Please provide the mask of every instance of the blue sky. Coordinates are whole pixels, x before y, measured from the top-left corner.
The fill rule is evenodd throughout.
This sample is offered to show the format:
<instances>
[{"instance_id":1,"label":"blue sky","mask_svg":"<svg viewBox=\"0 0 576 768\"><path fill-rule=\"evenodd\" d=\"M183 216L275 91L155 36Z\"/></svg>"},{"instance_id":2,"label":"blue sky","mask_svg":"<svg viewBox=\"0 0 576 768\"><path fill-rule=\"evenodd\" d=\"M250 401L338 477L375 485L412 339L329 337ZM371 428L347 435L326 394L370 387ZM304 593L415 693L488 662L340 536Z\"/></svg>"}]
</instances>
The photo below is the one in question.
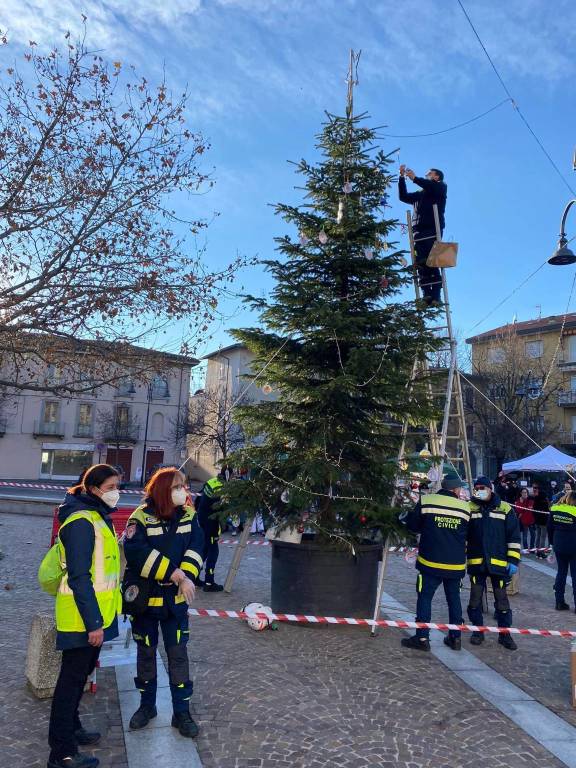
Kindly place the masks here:
<instances>
[{"instance_id":1,"label":"blue sky","mask_svg":"<svg viewBox=\"0 0 576 768\"><path fill-rule=\"evenodd\" d=\"M133 64L151 81L160 78L164 67L168 83L178 90L187 83L191 94L189 119L193 128L202 130L213 146L205 162L214 167L215 189L209 194L186 202L198 214L220 213L206 232L207 257L212 264L224 264L237 253L270 257L275 236L286 232L284 223L274 215L269 203L299 200L294 173L287 161L315 157L314 140L326 111L343 112L349 48L362 49L355 103L357 111L370 113L373 125L387 125L389 133L408 134L438 131L463 121L497 104L506 97L455 0L162 0L92 0L84 10L88 18L88 42L113 59ZM446 238L460 242L459 266L448 275L455 324L463 336L509 321L565 312L574 268L545 267L485 322L475 325L554 251L560 216L571 194L554 172L509 103L481 120L458 130L428 138L383 140L384 149L400 148L400 158L422 174L430 165L444 169L448 186ZM569 0L465 0L468 11L516 101L575 190L572 156L575 146L576 4ZM42 46L59 40L63 31L79 29L81 8L77 0L2 0L0 23L15 45L33 39ZM202 354L230 341L225 329L254 322L247 311L232 299L223 306L226 317L198 347ZM245 284L256 293L268 290L269 282L258 267L239 275L238 293ZM175 352L180 339L176 326L162 343ZM392 214L404 221L406 208L393 196ZM568 235L576 235L576 216L568 220Z\"/></svg>"}]
</instances>

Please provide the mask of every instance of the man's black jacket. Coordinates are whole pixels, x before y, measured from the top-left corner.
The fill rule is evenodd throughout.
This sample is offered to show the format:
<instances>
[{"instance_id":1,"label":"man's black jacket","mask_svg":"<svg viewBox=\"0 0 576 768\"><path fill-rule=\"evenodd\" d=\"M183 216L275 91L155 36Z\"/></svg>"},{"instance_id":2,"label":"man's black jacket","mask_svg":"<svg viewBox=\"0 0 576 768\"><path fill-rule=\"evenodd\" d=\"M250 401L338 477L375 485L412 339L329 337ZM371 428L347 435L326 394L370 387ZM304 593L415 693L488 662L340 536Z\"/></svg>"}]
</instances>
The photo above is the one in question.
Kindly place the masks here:
<instances>
[{"instance_id":1,"label":"man's black jacket","mask_svg":"<svg viewBox=\"0 0 576 768\"><path fill-rule=\"evenodd\" d=\"M437 203L441 230L443 231L445 224L444 214L447 196L447 185L443 182L433 181L415 176L412 182L421 187L421 191L411 193L407 192L405 177L399 176L399 197L400 201L413 205L412 226L415 233L435 232L435 225L433 205Z\"/></svg>"}]
</instances>

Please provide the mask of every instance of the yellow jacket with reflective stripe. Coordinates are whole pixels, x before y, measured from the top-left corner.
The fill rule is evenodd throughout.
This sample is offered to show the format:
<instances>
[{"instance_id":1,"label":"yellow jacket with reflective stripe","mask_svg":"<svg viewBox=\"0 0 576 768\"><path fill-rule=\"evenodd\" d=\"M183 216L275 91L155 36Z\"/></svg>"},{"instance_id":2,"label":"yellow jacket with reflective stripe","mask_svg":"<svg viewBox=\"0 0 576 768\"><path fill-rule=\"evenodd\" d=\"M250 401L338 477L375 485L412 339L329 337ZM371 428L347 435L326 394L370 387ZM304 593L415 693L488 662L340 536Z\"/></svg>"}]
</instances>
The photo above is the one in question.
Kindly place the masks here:
<instances>
[{"instance_id":1,"label":"yellow jacket with reflective stripe","mask_svg":"<svg viewBox=\"0 0 576 768\"><path fill-rule=\"evenodd\" d=\"M121 609L120 576L120 562L119 549L115 534L109 527L98 512L89 510L72 513L63 523L61 529L78 519L85 519L93 525L95 538L90 575L99 609L102 616L102 628L105 629L110 626ZM65 571L56 596L55 609L56 625L58 632L87 632L86 627L77 606L73 592L68 583L68 573ZM60 556L64 565L66 561L65 546L59 541Z\"/></svg>"},{"instance_id":2,"label":"yellow jacket with reflective stripe","mask_svg":"<svg viewBox=\"0 0 576 768\"><path fill-rule=\"evenodd\" d=\"M520 532L517 516L510 504L500 500L499 496L494 493L489 503L481 504L475 501L471 501L471 517L468 535L467 558L467 572L473 575L485 573L495 575L505 575L509 563L518 565L521 557Z\"/></svg>"},{"instance_id":3,"label":"yellow jacket with reflective stripe","mask_svg":"<svg viewBox=\"0 0 576 768\"><path fill-rule=\"evenodd\" d=\"M459 499L450 492L442 490L437 493L424 495L408 516L406 522L409 529L420 534L419 551L416 563L417 569L424 573L430 573L442 578L461 578L465 575L466 559L465 547L468 524L470 516L469 503Z\"/></svg>"}]
</instances>

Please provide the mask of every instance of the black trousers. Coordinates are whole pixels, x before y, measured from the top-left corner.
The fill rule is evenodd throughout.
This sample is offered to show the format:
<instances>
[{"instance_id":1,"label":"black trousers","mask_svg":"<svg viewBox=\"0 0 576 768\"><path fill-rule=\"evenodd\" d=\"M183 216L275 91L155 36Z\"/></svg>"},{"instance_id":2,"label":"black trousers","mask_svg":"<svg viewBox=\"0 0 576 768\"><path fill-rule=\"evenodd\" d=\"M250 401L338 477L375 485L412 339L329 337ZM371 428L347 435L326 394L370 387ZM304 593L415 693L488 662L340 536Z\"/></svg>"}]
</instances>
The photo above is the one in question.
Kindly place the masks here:
<instances>
[{"instance_id":1,"label":"black trousers","mask_svg":"<svg viewBox=\"0 0 576 768\"><path fill-rule=\"evenodd\" d=\"M94 669L100 653L100 647L84 646L77 648L69 649L62 651L62 663L53 698L49 726L49 745L51 750L49 760L57 761L77 753L78 747L73 733L81 727L78 712L80 702L87 679Z\"/></svg>"},{"instance_id":2,"label":"black trousers","mask_svg":"<svg viewBox=\"0 0 576 768\"><path fill-rule=\"evenodd\" d=\"M512 613L507 593L507 584L504 576L494 575L489 575L485 573L470 576L471 585L470 588L470 599L468 607L468 615L471 622L477 626L483 626L484 621L483 617L482 602L483 594L486 588L486 582L489 577L492 585L495 603L495 614L498 627L508 627L512 626Z\"/></svg>"},{"instance_id":3,"label":"black trousers","mask_svg":"<svg viewBox=\"0 0 576 768\"><path fill-rule=\"evenodd\" d=\"M423 297L432 301L440 301L441 293L441 276L439 268L431 268L426 265L426 261L436 239L436 235L435 231L425 231L427 232L414 233L417 271L418 272L419 282Z\"/></svg>"},{"instance_id":4,"label":"black trousers","mask_svg":"<svg viewBox=\"0 0 576 768\"><path fill-rule=\"evenodd\" d=\"M559 603L565 601L565 590L568 572L569 568L571 574L574 597L576 604L576 553L570 553L560 552L554 548L557 564L557 574L554 586L556 601Z\"/></svg>"}]
</instances>

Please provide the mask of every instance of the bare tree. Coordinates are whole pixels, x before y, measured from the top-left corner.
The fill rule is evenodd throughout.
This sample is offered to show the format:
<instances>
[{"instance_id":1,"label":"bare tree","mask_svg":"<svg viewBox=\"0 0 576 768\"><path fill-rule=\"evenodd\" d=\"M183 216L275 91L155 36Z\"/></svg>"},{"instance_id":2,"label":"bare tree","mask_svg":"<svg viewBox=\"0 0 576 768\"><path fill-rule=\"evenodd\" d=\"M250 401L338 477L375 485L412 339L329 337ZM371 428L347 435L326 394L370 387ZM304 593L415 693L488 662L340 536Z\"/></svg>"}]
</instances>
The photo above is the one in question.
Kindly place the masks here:
<instances>
[{"instance_id":1,"label":"bare tree","mask_svg":"<svg viewBox=\"0 0 576 768\"><path fill-rule=\"evenodd\" d=\"M99 383L109 383L118 371L125 371L124 358L128 353L133 376L151 371L158 363L151 354L137 354L131 346L177 320L185 327L182 353L187 354L197 333L205 330L217 306L221 284L230 280L243 260L235 259L220 271L208 273L196 251L189 251L185 237L195 237L207 224L184 211L183 195L205 193L214 183L200 163L209 146L202 136L185 125L187 94L173 95L164 81L155 87L118 61L110 64L81 41L74 44L67 33L63 48L41 53L33 41L20 62L0 72L0 384L15 389L45 389L37 376L48 364L67 370L53 390L60 393L83 392ZM9 43L0 33L0 45Z\"/></svg>"},{"instance_id":2,"label":"bare tree","mask_svg":"<svg viewBox=\"0 0 576 768\"><path fill-rule=\"evenodd\" d=\"M482 446L486 457L493 457L499 470L503 462L517 456L537 450L531 438L541 445L557 439L559 425L550 420L548 411L561 387L561 382L556 376L549 376L550 361L542 357L528 358L512 329L502 333L489 344L479 346L474 353L472 363L472 375L467 376L486 397L469 386L465 386L465 408L474 431L474 441Z\"/></svg>"},{"instance_id":3,"label":"bare tree","mask_svg":"<svg viewBox=\"0 0 576 768\"><path fill-rule=\"evenodd\" d=\"M105 410L98 410L96 414L96 429L101 441L114 446L115 450L115 462L111 463L118 463L119 453L122 445L128 443L136 443L139 437L140 427L137 417L133 416L128 406L120 402L111 409ZM109 456L107 461L112 462Z\"/></svg>"},{"instance_id":4,"label":"bare tree","mask_svg":"<svg viewBox=\"0 0 576 768\"><path fill-rule=\"evenodd\" d=\"M245 436L241 427L234 419L234 409L250 404L252 400L247 397L242 397L231 409L232 401L230 396L226 391L212 390L201 390L192 398L187 412L180 419L173 423L173 438L176 444L185 448L190 437L196 445L201 443L212 448L217 448L224 462L229 454L245 445Z\"/></svg>"}]
</instances>

